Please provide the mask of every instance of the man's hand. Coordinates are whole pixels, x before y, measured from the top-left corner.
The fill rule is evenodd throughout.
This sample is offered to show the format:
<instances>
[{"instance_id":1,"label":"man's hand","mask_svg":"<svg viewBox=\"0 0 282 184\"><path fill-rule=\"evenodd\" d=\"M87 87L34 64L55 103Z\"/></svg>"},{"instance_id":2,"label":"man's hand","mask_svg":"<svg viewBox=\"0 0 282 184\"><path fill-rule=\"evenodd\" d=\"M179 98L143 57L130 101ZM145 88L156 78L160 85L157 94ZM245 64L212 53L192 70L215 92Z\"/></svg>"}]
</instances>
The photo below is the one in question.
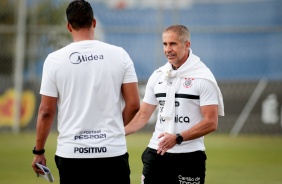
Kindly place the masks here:
<instances>
[{"instance_id":1,"label":"man's hand","mask_svg":"<svg viewBox=\"0 0 282 184\"><path fill-rule=\"evenodd\" d=\"M45 166L46 166L46 159L44 155L44 154L40 155L35 155L33 160L32 163L32 168L34 169L35 173L40 174L44 174L44 172L40 169L37 167L35 163L39 163Z\"/></svg>"},{"instance_id":2,"label":"man's hand","mask_svg":"<svg viewBox=\"0 0 282 184\"><path fill-rule=\"evenodd\" d=\"M174 134L170 134L166 132L162 133L157 137L161 140L159 144L157 145L159 146L157 152L159 154L164 155L165 152L173 147L177 144L176 139L176 135Z\"/></svg>"}]
</instances>

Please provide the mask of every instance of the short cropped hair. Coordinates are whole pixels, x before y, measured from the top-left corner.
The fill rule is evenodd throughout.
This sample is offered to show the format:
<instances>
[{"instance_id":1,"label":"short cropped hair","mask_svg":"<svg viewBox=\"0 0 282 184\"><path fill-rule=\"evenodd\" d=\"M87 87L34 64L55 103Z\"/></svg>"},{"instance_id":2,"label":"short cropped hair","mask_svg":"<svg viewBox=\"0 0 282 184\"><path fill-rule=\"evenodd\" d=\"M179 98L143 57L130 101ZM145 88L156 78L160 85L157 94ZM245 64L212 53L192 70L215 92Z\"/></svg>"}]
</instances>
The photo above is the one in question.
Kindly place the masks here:
<instances>
[{"instance_id":1,"label":"short cropped hair","mask_svg":"<svg viewBox=\"0 0 282 184\"><path fill-rule=\"evenodd\" d=\"M68 23L72 26L73 29L78 30L84 28L89 28L92 26L92 22L94 18L94 14L93 10L91 6L87 1L83 0L73 0L68 6L66 10L66 15Z\"/></svg>"},{"instance_id":2,"label":"short cropped hair","mask_svg":"<svg viewBox=\"0 0 282 184\"><path fill-rule=\"evenodd\" d=\"M168 27L163 31L163 33L171 31L177 34L178 36L179 41L182 41L183 43L187 41L190 41L190 32L187 27L186 27L183 25L172 25Z\"/></svg>"}]
</instances>

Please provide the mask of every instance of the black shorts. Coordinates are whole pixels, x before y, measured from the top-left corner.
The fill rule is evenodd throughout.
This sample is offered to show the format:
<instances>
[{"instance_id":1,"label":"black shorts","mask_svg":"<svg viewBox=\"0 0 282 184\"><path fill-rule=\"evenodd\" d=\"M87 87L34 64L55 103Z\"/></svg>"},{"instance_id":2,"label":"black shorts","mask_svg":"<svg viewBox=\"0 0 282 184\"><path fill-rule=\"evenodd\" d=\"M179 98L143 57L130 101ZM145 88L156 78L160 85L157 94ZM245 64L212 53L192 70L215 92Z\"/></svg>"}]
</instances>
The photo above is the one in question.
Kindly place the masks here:
<instances>
[{"instance_id":1,"label":"black shorts","mask_svg":"<svg viewBox=\"0 0 282 184\"><path fill-rule=\"evenodd\" d=\"M150 148L146 148L142 155L143 169L142 176L142 180L144 184L154 184L158 183L175 184L204 184L205 178L206 165L205 165L207 157L204 151L199 151L188 153L165 153L163 156L158 154L156 150Z\"/></svg>"},{"instance_id":2,"label":"black shorts","mask_svg":"<svg viewBox=\"0 0 282 184\"><path fill-rule=\"evenodd\" d=\"M70 184L75 183L84 184L130 184L130 170L128 160L129 156L127 152L126 154L119 156L115 157L99 158L82 159L68 158L63 158L56 155L55 160L57 167L59 171L60 179L60 184Z\"/></svg>"}]
</instances>

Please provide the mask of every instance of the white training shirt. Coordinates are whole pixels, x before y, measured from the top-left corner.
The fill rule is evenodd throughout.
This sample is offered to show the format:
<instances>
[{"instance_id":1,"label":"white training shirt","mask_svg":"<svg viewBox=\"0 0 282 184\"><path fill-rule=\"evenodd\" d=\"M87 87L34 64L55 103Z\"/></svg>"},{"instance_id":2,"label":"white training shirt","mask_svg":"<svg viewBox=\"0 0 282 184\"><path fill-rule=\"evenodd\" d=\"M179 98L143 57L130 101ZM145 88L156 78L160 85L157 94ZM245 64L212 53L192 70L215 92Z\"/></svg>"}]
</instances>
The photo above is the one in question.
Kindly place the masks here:
<instances>
[{"instance_id":1,"label":"white training shirt","mask_svg":"<svg viewBox=\"0 0 282 184\"><path fill-rule=\"evenodd\" d=\"M210 105L217 105L218 103L217 90L214 84L208 80L204 79L183 78L181 81L179 90L176 92L175 101L175 133L180 133L189 129L198 123L204 118L201 112L201 106ZM165 127L164 122L160 116L165 103L166 89L165 91L166 83L165 78L163 73L158 72L154 72L149 79L146 88L145 95L143 101L149 104L158 105L159 109L158 114L158 118L155 126L155 130L149 143L148 147L155 149L158 149L158 143L161 141L157 138L161 133L165 132ZM204 136L196 139L188 141L184 141L181 145L176 145L172 148L166 152L173 153L183 153L192 152L200 150L205 151L204 140ZM170 82L174 83L175 79Z\"/></svg>"},{"instance_id":2,"label":"white training shirt","mask_svg":"<svg viewBox=\"0 0 282 184\"><path fill-rule=\"evenodd\" d=\"M94 158L118 156L127 152L122 113L122 105L121 84L126 83L138 82L133 63L126 51L120 47L115 46L95 40L86 40L72 43L63 48L48 55L44 63L42 81L40 94L58 98L58 128L59 134L56 155L67 158Z\"/></svg>"}]
</instances>

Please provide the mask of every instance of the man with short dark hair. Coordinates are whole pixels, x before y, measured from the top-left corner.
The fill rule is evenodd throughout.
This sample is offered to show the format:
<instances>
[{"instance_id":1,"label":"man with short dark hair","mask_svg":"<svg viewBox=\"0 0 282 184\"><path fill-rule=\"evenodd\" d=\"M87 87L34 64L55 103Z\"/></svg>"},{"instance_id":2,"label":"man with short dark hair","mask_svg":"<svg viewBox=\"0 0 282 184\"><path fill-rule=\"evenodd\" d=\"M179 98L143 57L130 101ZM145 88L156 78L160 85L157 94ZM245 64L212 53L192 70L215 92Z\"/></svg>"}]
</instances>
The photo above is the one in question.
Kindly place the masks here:
<instances>
[{"instance_id":1,"label":"man with short dark hair","mask_svg":"<svg viewBox=\"0 0 282 184\"><path fill-rule=\"evenodd\" d=\"M36 144L33 151L35 156L31 165L36 173L41 173L35 164L36 162L46 165L46 159L44 155L44 147L54 119L57 108L58 110L58 129L59 133L55 159L59 172L61 184L79 183L130 184L130 173L124 128L125 125L132 119L139 108L139 96L137 84L137 78L132 60L123 48L108 44L94 39L94 29L96 25L92 8L89 3L83 0L77 0L71 2L67 8L66 13L68 23L67 28L72 35L74 42L48 55L44 63L41 87L39 92L42 96L38 114Z\"/></svg>"}]
</instances>

